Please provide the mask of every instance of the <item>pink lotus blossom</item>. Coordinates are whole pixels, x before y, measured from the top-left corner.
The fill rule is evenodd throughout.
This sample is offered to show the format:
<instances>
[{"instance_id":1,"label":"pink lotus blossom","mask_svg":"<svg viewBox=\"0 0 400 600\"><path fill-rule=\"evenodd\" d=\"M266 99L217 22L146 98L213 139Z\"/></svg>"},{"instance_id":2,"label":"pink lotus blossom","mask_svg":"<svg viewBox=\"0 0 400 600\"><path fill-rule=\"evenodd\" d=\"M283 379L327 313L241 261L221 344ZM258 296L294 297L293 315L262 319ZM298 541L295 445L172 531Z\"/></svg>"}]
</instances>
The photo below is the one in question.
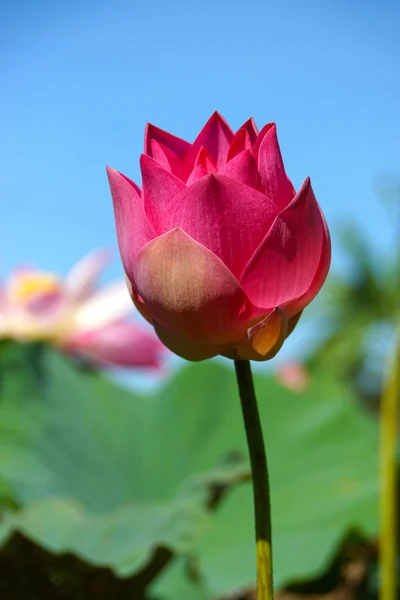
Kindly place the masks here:
<instances>
[{"instance_id":1,"label":"pink lotus blossom","mask_svg":"<svg viewBox=\"0 0 400 600\"><path fill-rule=\"evenodd\" d=\"M329 269L331 252L328 228L307 177L297 194L285 172L274 123L269 123L259 133L253 120L248 120L234 133L219 113L214 113L192 144L152 125L147 126L145 136L145 152L141 157L142 189L120 172L107 168L114 205L119 247L133 300L139 311L154 327L160 339L177 354L190 360L200 360L220 354L233 358L265 360L275 355L297 322L303 309L317 294L324 282Z\"/></svg>"},{"instance_id":2,"label":"pink lotus blossom","mask_svg":"<svg viewBox=\"0 0 400 600\"><path fill-rule=\"evenodd\" d=\"M64 280L54 274L31 268L18 269L14 272L0 292L0 337L24 342L35 341L45 341L68 353L89 361L104 365L116 365L130 367L144 367L159 368L165 348L153 333L128 319L133 307L124 281L116 282L101 288L97 288L97 279L108 262L108 253L102 250L90 254L75 265Z\"/></svg>"}]
</instances>

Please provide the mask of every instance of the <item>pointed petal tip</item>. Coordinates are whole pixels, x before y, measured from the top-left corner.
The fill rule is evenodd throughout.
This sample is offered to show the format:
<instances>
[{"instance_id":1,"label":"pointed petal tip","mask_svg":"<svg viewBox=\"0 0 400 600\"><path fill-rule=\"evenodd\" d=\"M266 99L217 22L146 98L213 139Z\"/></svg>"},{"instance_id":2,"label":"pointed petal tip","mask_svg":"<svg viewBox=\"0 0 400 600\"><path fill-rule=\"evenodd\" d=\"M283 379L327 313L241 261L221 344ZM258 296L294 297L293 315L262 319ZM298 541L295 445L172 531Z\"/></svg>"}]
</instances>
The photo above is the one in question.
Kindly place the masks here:
<instances>
[{"instance_id":1,"label":"pointed petal tip","mask_svg":"<svg viewBox=\"0 0 400 600\"><path fill-rule=\"evenodd\" d=\"M147 123L145 128L144 137L144 150L145 154L152 156L151 142L153 138L167 147L180 157L184 156L189 149L191 144L185 140L174 135L150 123Z\"/></svg>"}]
</instances>

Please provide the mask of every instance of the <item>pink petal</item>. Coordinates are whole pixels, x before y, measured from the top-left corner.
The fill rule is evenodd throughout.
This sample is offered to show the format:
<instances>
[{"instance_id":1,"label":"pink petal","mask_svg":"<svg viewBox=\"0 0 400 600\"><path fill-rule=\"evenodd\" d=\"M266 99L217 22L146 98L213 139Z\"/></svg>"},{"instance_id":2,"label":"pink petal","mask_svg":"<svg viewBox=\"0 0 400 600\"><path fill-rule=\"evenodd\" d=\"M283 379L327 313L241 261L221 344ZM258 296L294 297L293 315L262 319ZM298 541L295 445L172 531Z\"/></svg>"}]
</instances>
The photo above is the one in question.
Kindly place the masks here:
<instances>
[{"instance_id":1,"label":"pink petal","mask_svg":"<svg viewBox=\"0 0 400 600\"><path fill-rule=\"evenodd\" d=\"M141 195L141 190L137 184L130 179L125 175L121 173L119 174L123 177L124 177L135 190L140 198Z\"/></svg>"},{"instance_id":2,"label":"pink petal","mask_svg":"<svg viewBox=\"0 0 400 600\"><path fill-rule=\"evenodd\" d=\"M201 147L199 151L195 160L195 168L201 166L208 172L213 173L217 172L215 164L212 158L205 148Z\"/></svg>"},{"instance_id":3,"label":"pink petal","mask_svg":"<svg viewBox=\"0 0 400 600\"><path fill-rule=\"evenodd\" d=\"M202 344L222 345L242 338L245 332L252 312L251 305L236 279L219 258L206 248L191 238L179 227L152 241L138 254L132 283L157 322L182 336L189 337Z\"/></svg>"},{"instance_id":4,"label":"pink petal","mask_svg":"<svg viewBox=\"0 0 400 600\"><path fill-rule=\"evenodd\" d=\"M255 160L250 150L245 150L228 162L221 172L221 174L241 182L254 188L261 192L263 192L261 181Z\"/></svg>"},{"instance_id":5,"label":"pink petal","mask_svg":"<svg viewBox=\"0 0 400 600\"><path fill-rule=\"evenodd\" d=\"M172 199L186 189L186 185L179 179L166 170L151 158L143 154L140 159L140 163L142 175L142 190L146 213L156 233L160 233L164 230L162 225L168 205Z\"/></svg>"},{"instance_id":6,"label":"pink petal","mask_svg":"<svg viewBox=\"0 0 400 600\"><path fill-rule=\"evenodd\" d=\"M325 281L329 271L331 260L331 243L329 231L324 217L320 209L320 213L324 228L323 240L319 264L314 278L308 290L304 295L290 303L287 309L292 314L298 313L303 310L314 298L319 292ZM300 312L299 317L300 319L301 312Z\"/></svg>"},{"instance_id":7,"label":"pink petal","mask_svg":"<svg viewBox=\"0 0 400 600\"><path fill-rule=\"evenodd\" d=\"M66 299L64 294L61 290L49 293L37 293L24 305L24 309L27 315L29 314L32 318L38 319L38 320L42 318L51 320L56 318L61 315L66 304Z\"/></svg>"},{"instance_id":8,"label":"pink petal","mask_svg":"<svg viewBox=\"0 0 400 600\"><path fill-rule=\"evenodd\" d=\"M228 124L218 112L214 112L201 131L193 144L193 151L197 152L203 145L214 160L218 170L222 168L226 161L229 146L234 134Z\"/></svg>"},{"instance_id":9,"label":"pink petal","mask_svg":"<svg viewBox=\"0 0 400 600\"><path fill-rule=\"evenodd\" d=\"M251 139L248 132L244 129L240 129L235 135L232 140L229 149L227 157L227 163L232 159L238 154L246 150L251 150L252 146Z\"/></svg>"},{"instance_id":10,"label":"pink petal","mask_svg":"<svg viewBox=\"0 0 400 600\"><path fill-rule=\"evenodd\" d=\"M93 292L99 276L104 269L108 264L110 260L110 252L104 248L91 253L76 263L69 272L64 280L64 288L70 300L74 302L79 302L89 297Z\"/></svg>"},{"instance_id":11,"label":"pink petal","mask_svg":"<svg viewBox=\"0 0 400 600\"><path fill-rule=\"evenodd\" d=\"M282 158L276 133L276 126L272 124L265 134L261 142L258 153L258 167L265 193L276 205L281 210L289 204L295 195L295 191L285 172Z\"/></svg>"},{"instance_id":12,"label":"pink petal","mask_svg":"<svg viewBox=\"0 0 400 600\"><path fill-rule=\"evenodd\" d=\"M325 225L311 186L309 178L307 178L297 195L289 206L277 216L270 230L250 260L240 280L243 287L255 305L265 308L279 306L286 308L289 318L300 311L303 302L297 302L295 308L292 303L307 294L306 298L310 301L309 292L317 274L321 259L321 253L326 237Z\"/></svg>"},{"instance_id":13,"label":"pink petal","mask_svg":"<svg viewBox=\"0 0 400 600\"><path fill-rule=\"evenodd\" d=\"M80 333L65 342L64 349L71 353L78 354L99 364L129 367L156 368L160 367L165 348L153 333L147 331L134 323L127 321L119 321L102 328Z\"/></svg>"},{"instance_id":14,"label":"pink petal","mask_svg":"<svg viewBox=\"0 0 400 600\"><path fill-rule=\"evenodd\" d=\"M154 140L151 141L152 157L153 159L166 170L178 177L180 177L182 173L182 164L180 160L175 153L165 146L161 144Z\"/></svg>"},{"instance_id":15,"label":"pink petal","mask_svg":"<svg viewBox=\"0 0 400 600\"><path fill-rule=\"evenodd\" d=\"M192 145L188 142L148 123L145 130L145 154L154 159L151 142L154 140L166 147L173 152L181 159L189 150Z\"/></svg>"},{"instance_id":16,"label":"pink petal","mask_svg":"<svg viewBox=\"0 0 400 600\"><path fill-rule=\"evenodd\" d=\"M260 146L265 136L272 127L276 127L274 123L269 123L265 125L257 136L256 140L253 144L253 153L256 160L258 163L258 155Z\"/></svg>"},{"instance_id":17,"label":"pink petal","mask_svg":"<svg viewBox=\"0 0 400 600\"><path fill-rule=\"evenodd\" d=\"M242 130L242 129L246 130L249 136L252 145L254 145L259 134L258 129L255 122L253 118L250 118L240 127L238 131Z\"/></svg>"},{"instance_id":18,"label":"pink petal","mask_svg":"<svg viewBox=\"0 0 400 600\"><path fill-rule=\"evenodd\" d=\"M108 167L107 170L112 197L113 201L117 235L120 252L125 271L129 275L132 269L135 256L140 249L148 242L156 236L155 232L146 215L142 201L136 191L127 178L117 171Z\"/></svg>"},{"instance_id":19,"label":"pink petal","mask_svg":"<svg viewBox=\"0 0 400 600\"><path fill-rule=\"evenodd\" d=\"M199 165L192 171L187 181L187 186L191 185L199 179L209 174L209 173L203 166Z\"/></svg>"},{"instance_id":20,"label":"pink petal","mask_svg":"<svg viewBox=\"0 0 400 600\"><path fill-rule=\"evenodd\" d=\"M245 184L222 175L209 174L196 182L185 190L181 195L175 197L169 206L164 219L165 232L179 226L197 241L210 250L221 259L236 277L240 276L249 259L268 231L277 213L276 208L263 194Z\"/></svg>"},{"instance_id":21,"label":"pink petal","mask_svg":"<svg viewBox=\"0 0 400 600\"><path fill-rule=\"evenodd\" d=\"M164 345L177 355L184 359L196 362L211 358L223 353L227 350L226 346L221 346L206 344L202 344L186 336L182 336L158 323L154 323L154 328L159 338Z\"/></svg>"},{"instance_id":22,"label":"pink petal","mask_svg":"<svg viewBox=\"0 0 400 600\"><path fill-rule=\"evenodd\" d=\"M133 312L134 308L124 280L120 280L104 286L99 289L87 299L76 306L70 318L69 326L76 332L102 328L109 324L120 320L126 317Z\"/></svg>"}]
</instances>

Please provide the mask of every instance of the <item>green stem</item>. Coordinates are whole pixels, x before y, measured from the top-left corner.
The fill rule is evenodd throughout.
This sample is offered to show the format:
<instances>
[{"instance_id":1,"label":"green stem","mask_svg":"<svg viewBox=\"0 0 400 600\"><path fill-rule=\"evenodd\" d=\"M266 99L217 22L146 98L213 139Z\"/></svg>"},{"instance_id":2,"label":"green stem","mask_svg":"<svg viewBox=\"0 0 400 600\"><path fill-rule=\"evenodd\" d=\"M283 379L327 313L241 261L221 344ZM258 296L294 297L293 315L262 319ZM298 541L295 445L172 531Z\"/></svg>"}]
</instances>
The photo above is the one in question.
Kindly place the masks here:
<instances>
[{"instance_id":1,"label":"green stem","mask_svg":"<svg viewBox=\"0 0 400 600\"><path fill-rule=\"evenodd\" d=\"M396 457L397 435L397 417L400 404L400 336L399 334L394 355L391 359L387 379L384 386L381 402L380 421L380 452L381 474L380 519L381 523L380 544L380 600L396 600L397 596L396 557L396 541L397 521L396 517L397 503L397 484L396 480L397 462Z\"/></svg>"},{"instance_id":2,"label":"green stem","mask_svg":"<svg viewBox=\"0 0 400 600\"><path fill-rule=\"evenodd\" d=\"M256 548L257 578L257 600L273 600L272 542L271 529L271 509L269 485L267 463L262 431L251 371L250 362L246 360L235 360L235 367L250 458L252 473L255 516Z\"/></svg>"}]
</instances>

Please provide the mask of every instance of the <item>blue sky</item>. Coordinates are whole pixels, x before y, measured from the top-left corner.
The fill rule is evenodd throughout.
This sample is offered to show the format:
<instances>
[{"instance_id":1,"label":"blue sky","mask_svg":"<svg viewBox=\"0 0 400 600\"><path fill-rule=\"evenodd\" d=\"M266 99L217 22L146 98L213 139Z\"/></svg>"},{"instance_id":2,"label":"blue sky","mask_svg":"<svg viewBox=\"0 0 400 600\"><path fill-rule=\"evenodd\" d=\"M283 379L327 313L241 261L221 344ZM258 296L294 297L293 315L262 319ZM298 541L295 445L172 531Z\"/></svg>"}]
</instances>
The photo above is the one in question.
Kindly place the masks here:
<instances>
[{"instance_id":1,"label":"blue sky","mask_svg":"<svg viewBox=\"0 0 400 600\"><path fill-rule=\"evenodd\" d=\"M3 272L20 263L34 262L46 269L63 272L84 253L101 246L117 247L105 167L106 163L139 181L138 163L146 120L192 141L211 113L217 108L235 128L252 115L260 126L275 120L287 171L297 188L308 174L333 232L334 268L344 268L336 242L336 227L347 218L357 221L376 244L388 247L392 227L376 198L376 185L386 174L398 176L400 151L399 2L393 1L326 0L322 1L271 0L133 1L76 1L18 0L0 5L1 70L0 159L1 177L0 262ZM116 262L109 272L112 277L122 273L116 252Z\"/></svg>"}]
</instances>

